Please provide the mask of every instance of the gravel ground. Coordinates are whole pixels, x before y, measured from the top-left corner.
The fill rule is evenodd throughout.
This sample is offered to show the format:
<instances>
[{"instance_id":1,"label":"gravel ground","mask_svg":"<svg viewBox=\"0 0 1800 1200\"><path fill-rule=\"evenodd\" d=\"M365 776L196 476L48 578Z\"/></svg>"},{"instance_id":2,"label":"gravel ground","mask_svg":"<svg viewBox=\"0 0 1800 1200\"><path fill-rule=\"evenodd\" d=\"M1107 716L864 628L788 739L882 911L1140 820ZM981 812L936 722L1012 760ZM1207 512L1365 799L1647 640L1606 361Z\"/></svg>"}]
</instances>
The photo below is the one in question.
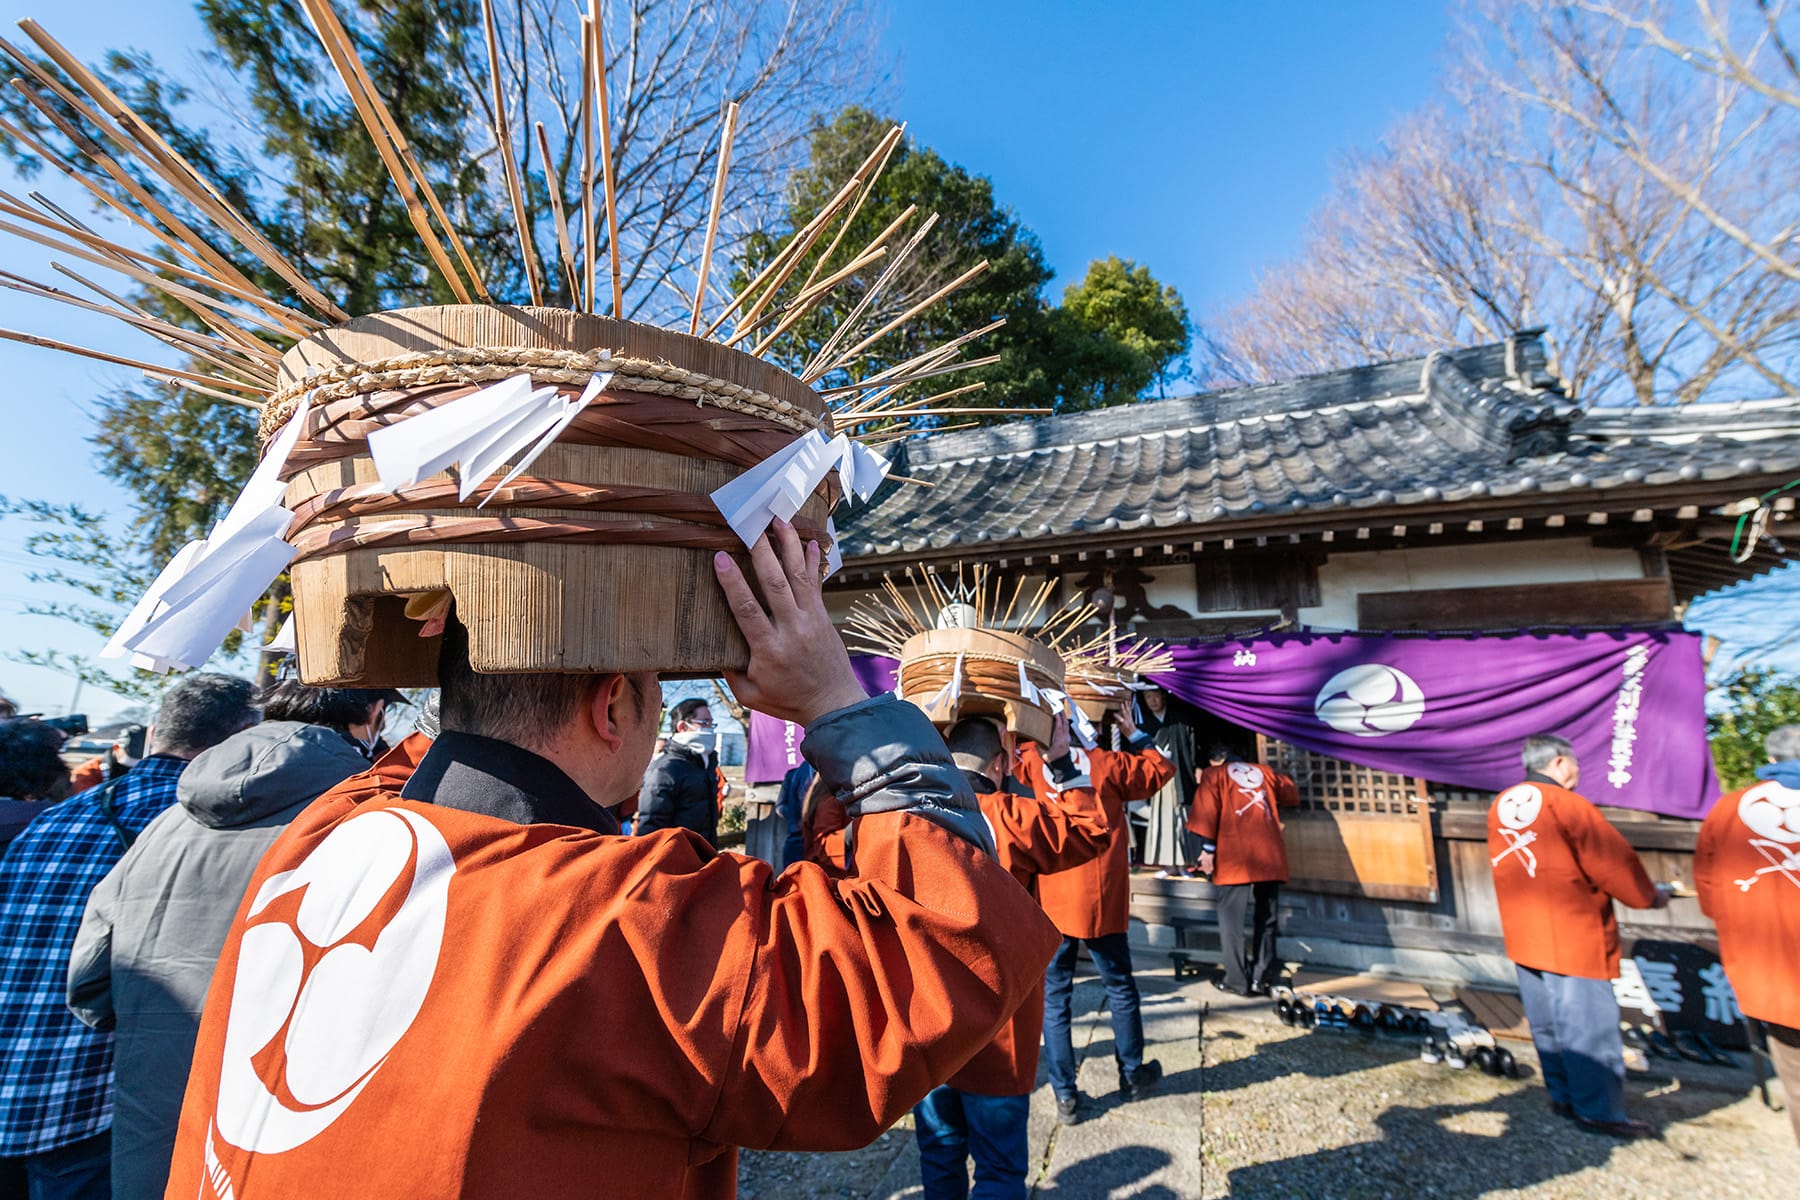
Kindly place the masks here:
<instances>
[{"instance_id":1,"label":"gravel ground","mask_svg":"<svg viewBox=\"0 0 1800 1200\"><path fill-rule=\"evenodd\" d=\"M1169 1079L1162 1094L1128 1105L1117 1097L1111 1033L1098 984L1086 976L1078 987L1076 1039L1091 1115L1075 1127L1057 1127L1047 1085L1032 1095L1033 1200L1287 1200L1386 1200L1391 1197L1514 1197L1622 1200L1785 1200L1800 1196L1800 1157L1784 1114L1768 1111L1749 1090L1748 1072L1679 1064L1676 1078L1630 1082L1630 1108L1663 1128L1662 1139L1627 1144L1581 1131L1550 1113L1539 1079L1502 1080L1418 1062L1410 1039L1292 1030L1278 1023L1265 1002L1236 1001L1191 978L1177 986L1158 957L1139 952L1149 1053L1163 1061ZM739 1172L742 1200L828 1197L837 1200L915 1200L919 1195L916 1151L909 1117L869 1147L847 1154L743 1153Z\"/></svg>"},{"instance_id":2,"label":"gravel ground","mask_svg":"<svg viewBox=\"0 0 1800 1200\"><path fill-rule=\"evenodd\" d=\"M1406 1039L1291 1030L1279 1024L1262 1005L1214 1005L1203 1019L1202 1121L1203 1192L1206 1198L1356 1200L1396 1197L1606 1197L1610 1200L1699 1200L1712 1197L1781 1198L1800 1196L1800 1157L1784 1115L1768 1111L1749 1090L1748 1072L1680 1064L1677 1078L1629 1081L1629 1110L1663 1128L1662 1139L1627 1143L1582 1131L1550 1113L1540 1079L1505 1080L1418 1062ZM1528 1048L1519 1057L1536 1068Z\"/></svg>"}]
</instances>

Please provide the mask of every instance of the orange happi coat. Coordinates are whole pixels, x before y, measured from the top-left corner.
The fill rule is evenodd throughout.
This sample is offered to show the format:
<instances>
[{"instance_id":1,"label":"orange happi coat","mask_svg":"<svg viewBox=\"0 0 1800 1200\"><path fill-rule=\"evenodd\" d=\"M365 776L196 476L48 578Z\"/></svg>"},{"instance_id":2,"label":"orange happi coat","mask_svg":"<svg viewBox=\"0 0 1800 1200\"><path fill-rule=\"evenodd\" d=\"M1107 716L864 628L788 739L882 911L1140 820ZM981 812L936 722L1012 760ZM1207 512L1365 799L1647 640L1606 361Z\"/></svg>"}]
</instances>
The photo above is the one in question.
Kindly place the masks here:
<instances>
[{"instance_id":1,"label":"orange happi coat","mask_svg":"<svg viewBox=\"0 0 1800 1200\"><path fill-rule=\"evenodd\" d=\"M1186 826L1191 832L1216 845L1213 884L1225 886L1262 882L1287 882L1289 871L1278 808L1298 806L1298 790L1292 778L1257 763L1234 762L1208 766L1202 771Z\"/></svg>"},{"instance_id":2,"label":"orange happi coat","mask_svg":"<svg viewBox=\"0 0 1800 1200\"><path fill-rule=\"evenodd\" d=\"M1769 779L1722 797L1714 806L1698 833L1693 876L1703 910L1717 925L1720 957L1742 1012L1754 1019L1800 1029L1800 791Z\"/></svg>"},{"instance_id":3,"label":"orange happi coat","mask_svg":"<svg viewBox=\"0 0 1800 1200\"><path fill-rule=\"evenodd\" d=\"M1085 939L1126 932L1129 925L1130 862L1129 833L1125 805L1154 796L1174 775L1174 767L1160 751L1148 746L1140 749L1119 751L1098 749L1075 753L1078 766L1084 759L1109 824L1108 842L1099 856L1075 868L1041 876L1038 894L1044 909L1064 936Z\"/></svg>"},{"instance_id":4,"label":"orange happi coat","mask_svg":"<svg viewBox=\"0 0 1800 1200\"><path fill-rule=\"evenodd\" d=\"M1057 937L1032 898L990 858L931 822L901 811L860 821L856 877L838 882L803 864L776 876L760 861L716 853L682 830L626 840L557 824L524 825L397 796L413 768L402 748L311 804L263 858L220 959L198 1038L167 1195L185 1200L327 1197L729 1197L735 1194L736 1146L840 1150L865 1145L987 1044L1038 984Z\"/></svg>"},{"instance_id":5,"label":"orange happi coat","mask_svg":"<svg viewBox=\"0 0 1800 1200\"><path fill-rule=\"evenodd\" d=\"M1657 896L1634 850L1588 799L1537 776L1499 793L1488 814L1488 849L1508 957L1521 966L1562 975L1611 980L1619 975L1620 939L1612 903L1616 899L1630 907L1649 908Z\"/></svg>"},{"instance_id":6,"label":"orange happi coat","mask_svg":"<svg viewBox=\"0 0 1800 1200\"><path fill-rule=\"evenodd\" d=\"M981 809L993 830L999 859L1018 882L1035 896L1041 876L1070 869L1095 859L1110 843L1110 829L1105 812L1093 788L1074 788L1058 792L1050 785L1042 758L1034 743L1021 753L1020 771L1034 794L1028 797L1005 791L978 794ZM1035 1088L1044 1009L1041 976L1031 997L1024 1002L1001 1032L949 1081L950 1086L979 1095L1012 1096L1028 1094Z\"/></svg>"}]
</instances>

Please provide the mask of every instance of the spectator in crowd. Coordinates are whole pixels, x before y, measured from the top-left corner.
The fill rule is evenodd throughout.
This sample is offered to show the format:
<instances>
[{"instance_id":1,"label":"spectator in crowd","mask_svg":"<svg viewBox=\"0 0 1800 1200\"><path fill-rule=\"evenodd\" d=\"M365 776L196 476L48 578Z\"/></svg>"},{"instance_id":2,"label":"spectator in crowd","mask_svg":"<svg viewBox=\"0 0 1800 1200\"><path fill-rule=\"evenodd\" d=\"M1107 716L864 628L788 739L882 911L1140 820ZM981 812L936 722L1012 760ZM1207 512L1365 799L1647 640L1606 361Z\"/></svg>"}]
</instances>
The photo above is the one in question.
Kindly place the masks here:
<instances>
[{"instance_id":1,"label":"spectator in crowd","mask_svg":"<svg viewBox=\"0 0 1800 1200\"><path fill-rule=\"evenodd\" d=\"M1074 868L1093 859L1110 843L1107 818L1088 777L1071 756L1068 717L1059 714L1048 749L1029 741L1017 742L996 719L980 716L961 719L945 736L953 758L967 780L994 835L998 860L1034 897L1041 874ZM981 1200L1024 1200L1027 1191L1029 1098L1035 1087L1044 1008L1038 995L1027 1000L993 1039L948 1082L934 1089L913 1109L925 1200L961 1200L970 1195L968 1160L974 1159L974 1196ZM1012 778L1015 760L1022 779Z\"/></svg>"},{"instance_id":2,"label":"spectator in crowd","mask_svg":"<svg viewBox=\"0 0 1800 1200\"><path fill-rule=\"evenodd\" d=\"M0 724L0 854L24 828L53 802L69 793L69 773L59 754L64 739L59 731L36 720L8 720Z\"/></svg>"},{"instance_id":3,"label":"spectator in crowd","mask_svg":"<svg viewBox=\"0 0 1800 1200\"><path fill-rule=\"evenodd\" d=\"M99 1200L108 1196L112 1106L112 1036L84 1026L65 1004L70 954L89 895L153 818L175 801L178 778L193 757L258 721L252 685L246 680L204 672L181 679L164 696L149 734L149 754L126 776L49 808L32 822L0 858L0 1196L44 1195Z\"/></svg>"},{"instance_id":4,"label":"spectator in crowd","mask_svg":"<svg viewBox=\"0 0 1800 1200\"><path fill-rule=\"evenodd\" d=\"M1172 774L1150 799L1142 863L1179 870L1189 864L1183 827L1193 800L1198 769L1195 727L1185 714L1177 710L1164 690L1152 686L1137 695L1143 711L1140 727L1174 768Z\"/></svg>"},{"instance_id":5,"label":"spectator in crowd","mask_svg":"<svg viewBox=\"0 0 1800 1200\"><path fill-rule=\"evenodd\" d=\"M718 845L719 785L717 770L717 743L713 719L705 700L690 698L679 702L671 712L671 734L663 751L650 763L639 798L635 830L638 836L665 829L685 828L701 836L710 847Z\"/></svg>"},{"instance_id":6,"label":"spectator in crowd","mask_svg":"<svg viewBox=\"0 0 1800 1200\"><path fill-rule=\"evenodd\" d=\"M1276 978L1280 885L1288 880L1288 866L1279 808L1299 806L1298 790L1292 779L1261 764L1237 761L1225 746L1214 747L1209 753L1209 765L1201 775L1187 827L1198 840L1197 870L1211 877L1215 889L1224 978L1213 983L1220 990L1239 995L1269 995ZM1246 946L1244 921L1247 909L1251 918L1251 936Z\"/></svg>"},{"instance_id":7,"label":"spectator in crowd","mask_svg":"<svg viewBox=\"0 0 1800 1200\"><path fill-rule=\"evenodd\" d=\"M817 773L810 763L803 761L785 773L778 795L777 811L781 813L786 823L786 837L784 841L782 867L802 860L806 855L804 828L803 820L807 795L817 777Z\"/></svg>"},{"instance_id":8,"label":"spectator in crowd","mask_svg":"<svg viewBox=\"0 0 1800 1200\"><path fill-rule=\"evenodd\" d=\"M71 773L71 790L75 792L85 791L123 775L143 756L147 728L141 725L132 725L125 728L118 739L103 753L85 761Z\"/></svg>"},{"instance_id":9,"label":"spectator in crowd","mask_svg":"<svg viewBox=\"0 0 1800 1200\"><path fill-rule=\"evenodd\" d=\"M396 689L373 689L309 687L294 679L284 679L273 684L266 691L262 702L265 720L298 723L334 729L358 751L366 763L375 761L390 748L382 736L387 709L392 705L409 703L405 695Z\"/></svg>"},{"instance_id":10,"label":"spectator in crowd","mask_svg":"<svg viewBox=\"0 0 1800 1200\"><path fill-rule=\"evenodd\" d=\"M1121 1097L1131 1101L1153 1090L1162 1077L1161 1063L1143 1058L1144 1038L1139 996L1128 942L1130 883L1128 803L1150 796L1167 783L1174 767L1126 712L1116 716L1125 747L1118 751L1099 749L1078 752L1077 763L1083 758L1108 822L1107 843L1099 855L1075 867L1039 876L1039 894L1044 910L1064 937L1046 973L1043 1029L1046 1065L1062 1122L1073 1123L1082 1116L1071 1030L1075 965L1084 946L1105 985L1114 1036L1114 1051Z\"/></svg>"},{"instance_id":11,"label":"spectator in crowd","mask_svg":"<svg viewBox=\"0 0 1800 1200\"><path fill-rule=\"evenodd\" d=\"M179 777L176 803L155 818L90 895L74 945L67 980L68 1005L88 1026L114 1034L115 1098L111 1140L113 1200L154 1200L163 1196L199 1021L220 949L258 861L290 821L325 790L368 768L361 747L335 727L276 719L245 729L195 757ZM284 685L287 710L306 706L294 691L344 691Z\"/></svg>"},{"instance_id":12,"label":"spectator in crowd","mask_svg":"<svg viewBox=\"0 0 1800 1200\"><path fill-rule=\"evenodd\" d=\"M1526 781L1500 792L1488 813L1488 847L1507 954L1515 965L1523 1005L1554 1111L1596 1132L1629 1139L1653 1134L1650 1124L1629 1118L1624 1107L1624 1064L1618 1005L1611 982L1619 974L1620 944L1613 900L1635 908L1661 908L1669 902L1667 890L1652 885L1633 849L1588 800L1575 792L1581 772L1568 740L1544 733L1526 738L1521 751Z\"/></svg>"},{"instance_id":13,"label":"spectator in crowd","mask_svg":"<svg viewBox=\"0 0 1800 1200\"><path fill-rule=\"evenodd\" d=\"M17 703L4 693L0 693L0 722L11 720L18 715Z\"/></svg>"},{"instance_id":14,"label":"spectator in crowd","mask_svg":"<svg viewBox=\"0 0 1800 1200\"><path fill-rule=\"evenodd\" d=\"M1771 732L1764 745L1770 762L1756 771L1760 782L1720 798L1704 821L1696 844L1694 879L1702 911L1716 923L1721 960L1742 1014L1763 1024L1771 1058L1782 1084L1796 1139L1800 1141L1800 892L1800 747L1800 725L1785 725Z\"/></svg>"}]
</instances>

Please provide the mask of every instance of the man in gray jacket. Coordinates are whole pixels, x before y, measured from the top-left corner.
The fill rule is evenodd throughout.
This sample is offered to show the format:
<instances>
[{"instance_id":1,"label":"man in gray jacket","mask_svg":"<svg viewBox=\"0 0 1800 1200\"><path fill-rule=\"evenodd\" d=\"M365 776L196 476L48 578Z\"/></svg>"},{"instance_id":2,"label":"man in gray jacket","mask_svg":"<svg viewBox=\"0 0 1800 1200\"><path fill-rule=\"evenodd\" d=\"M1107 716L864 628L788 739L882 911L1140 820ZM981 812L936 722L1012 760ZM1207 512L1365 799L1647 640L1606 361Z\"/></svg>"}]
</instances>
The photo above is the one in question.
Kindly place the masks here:
<instances>
[{"instance_id":1,"label":"man in gray jacket","mask_svg":"<svg viewBox=\"0 0 1800 1200\"><path fill-rule=\"evenodd\" d=\"M277 720L246 729L194 758L178 781L177 803L152 821L89 898L70 961L68 1000L77 1017L98 1030L116 1030L115 1093L112 1140L113 1200L152 1200L163 1196L202 1008L223 943L257 863L282 830L314 798L369 765L350 742L330 727Z\"/></svg>"}]
</instances>

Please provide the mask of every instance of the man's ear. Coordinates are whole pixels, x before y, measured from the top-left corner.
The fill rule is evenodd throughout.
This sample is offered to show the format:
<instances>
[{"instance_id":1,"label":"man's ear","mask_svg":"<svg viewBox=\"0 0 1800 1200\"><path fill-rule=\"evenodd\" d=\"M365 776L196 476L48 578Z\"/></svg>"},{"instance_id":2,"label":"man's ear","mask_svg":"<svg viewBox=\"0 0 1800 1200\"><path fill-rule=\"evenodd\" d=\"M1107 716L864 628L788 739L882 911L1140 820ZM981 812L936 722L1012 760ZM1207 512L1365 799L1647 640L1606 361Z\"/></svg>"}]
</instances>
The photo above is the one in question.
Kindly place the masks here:
<instances>
[{"instance_id":1,"label":"man's ear","mask_svg":"<svg viewBox=\"0 0 1800 1200\"><path fill-rule=\"evenodd\" d=\"M616 753L623 747L624 731L628 716L627 709L633 702L629 682L623 674L609 674L601 677L589 699L589 718L596 737L610 752Z\"/></svg>"}]
</instances>

